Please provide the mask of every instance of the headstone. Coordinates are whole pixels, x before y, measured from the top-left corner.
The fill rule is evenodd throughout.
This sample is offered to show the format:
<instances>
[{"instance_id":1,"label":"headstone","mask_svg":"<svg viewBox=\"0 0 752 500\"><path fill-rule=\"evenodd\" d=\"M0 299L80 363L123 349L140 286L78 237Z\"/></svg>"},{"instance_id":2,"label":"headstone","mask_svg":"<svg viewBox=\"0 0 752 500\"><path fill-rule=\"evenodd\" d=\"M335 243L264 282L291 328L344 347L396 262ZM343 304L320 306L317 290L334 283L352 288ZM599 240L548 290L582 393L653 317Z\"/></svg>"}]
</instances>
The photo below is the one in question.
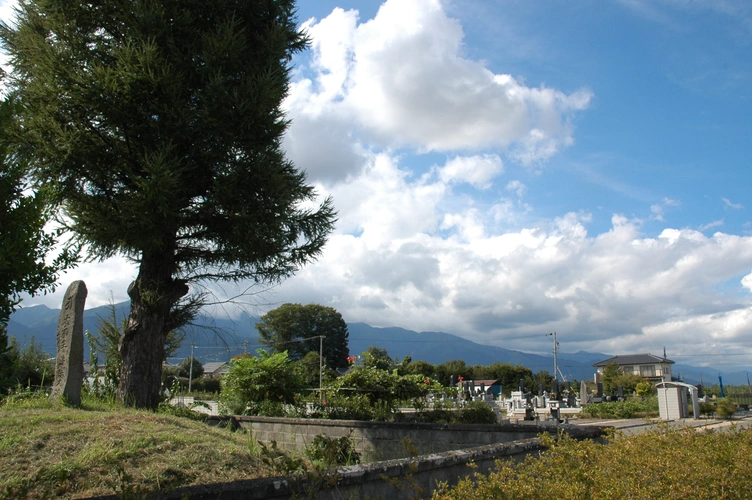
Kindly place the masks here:
<instances>
[{"instance_id":1,"label":"headstone","mask_svg":"<svg viewBox=\"0 0 752 500\"><path fill-rule=\"evenodd\" d=\"M85 283L81 281L74 281L67 289L63 302L57 329L57 351L55 369L55 379L51 394L54 397L64 395L73 405L80 405L81 399L81 392L84 375L83 363L84 353L83 326L83 315L87 290Z\"/></svg>"},{"instance_id":2,"label":"headstone","mask_svg":"<svg viewBox=\"0 0 752 500\"><path fill-rule=\"evenodd\" d=\"M520 379L519 386L519 391L524 393L525 391L525 379Z\"/></svg>"},{"instance_id":3,"label":"headstone","mask_svg":"<svg viewBox=\"0 0 752 500\"><path fill-rule=\"evenodd\" d=\"M603 383L601 382L599 382L596 384L597 388L597 394L596 392L597 397L603 397Z\"/></svg>"}]
</instances>

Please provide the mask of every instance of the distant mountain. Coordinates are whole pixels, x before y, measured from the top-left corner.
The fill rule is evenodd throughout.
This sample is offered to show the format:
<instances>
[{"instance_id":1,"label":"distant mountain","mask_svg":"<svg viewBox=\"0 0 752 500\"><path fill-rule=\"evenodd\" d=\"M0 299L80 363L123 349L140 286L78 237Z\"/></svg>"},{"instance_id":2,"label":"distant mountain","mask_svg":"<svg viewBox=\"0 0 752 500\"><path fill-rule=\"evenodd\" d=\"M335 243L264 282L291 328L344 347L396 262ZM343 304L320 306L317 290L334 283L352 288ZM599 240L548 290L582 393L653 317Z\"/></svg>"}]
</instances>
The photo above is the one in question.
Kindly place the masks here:
<instances>
[{"instance_id":1,"label":"distant mountain","mask_svg":"<svg viewBox=\"0 0 752 500\"><path fill-rule=\"evenodd\" d=\"M468 365L487 365L496 362L525 366L535 372L546 370L553 373L553 355L544 356L479 344L455 335L439 332L416 332L396 327L376 328L364 323L348 323L350 352L354 354L361 353L371 346L376 346L387 350L391 357L402 359L409 355L414 360L422 360L435 364L458 359L464 360ZM576 360L559 357L559 366L563 374L569 378L585 379L593 377L594 369L591 363L583 363ZM596 358L605 359L598 354L589 353Z\"/></svg>"},{"instance_id":2,"label":"distant mountain","mask_svg":"<svg viewBox=\"0 0 752 500\"><path fill-rule=\"evenodd\" d=\"M464 360L467 365L486 365L498 362L525 366L535 372L542 370L553 372L553 355L536 355L494 346L482 345L452 334L440 332L417 332L397 327L378 328L362 323L348 323L350 353L357 355L374 346L385 349L392 358L403 359L409 355L414 361L421 360L436 364L452 360ZM255 351L260 345L255 327L257 319L243 314L239 319L199 316L194 324L185 328L186 340L170 361L176 363L191 355L192 345L195 356L203 362L226 361L237 354ZM9 334L15 336L23 345L33 336L51 356L56 352L56 328L60 311L42 305L17 310L11 317L8 327ZM558 353L558 367L568 379L592 379L595 370L593 363L609 358L609 354L581 351L574 353ZM696 384L701 381L707 385L718 384L718 374L722 375L724 384L733 385L747 384L746 372L724 373L714 368L675 364L672 373L689 383ZM109 318L109 305L86 310L84 314L84 328L96 333L100 317ZM129 306L128 302L114 305L119 322L126 316ZM85 360L89 356L86 345Z\"/></svg>"}]
</instances>

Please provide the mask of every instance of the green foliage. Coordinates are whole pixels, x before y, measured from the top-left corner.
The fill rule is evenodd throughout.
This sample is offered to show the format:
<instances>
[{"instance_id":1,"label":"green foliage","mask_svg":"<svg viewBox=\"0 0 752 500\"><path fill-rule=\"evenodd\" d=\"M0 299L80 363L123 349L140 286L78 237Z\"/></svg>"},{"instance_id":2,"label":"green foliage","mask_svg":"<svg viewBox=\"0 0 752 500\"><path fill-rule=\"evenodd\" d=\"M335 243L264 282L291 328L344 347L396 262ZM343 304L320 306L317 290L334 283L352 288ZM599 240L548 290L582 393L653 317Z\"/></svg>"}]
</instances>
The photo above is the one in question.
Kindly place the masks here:
<instances>
[{"instance_id":1,"label":"green foliage","mask_svg":"<svg viewBox=\"0 0 752 500\"><path fill-rule=\"evenodd\" d=\"M32 335L28 344L22 347L14 337L11 337L9 349L10 371L9 380L12 385L6 388L21 387L37 389L51 386L54 379L54 363L50 358L49 354L44 351L41 343L37 343Z\"/></svg>"},{"instance_id":2,"label":"green foliage","mask_svg":"<svg viewBox=\"0 0 752 500\"><path fill-rule=\"evenodd\" d=\"M281 141L288 125L281 105L288 92L291 56L305 49L309 40L296 24L294 0L215 0L210 7L200 0L133 2L129 0L94 2L63 0L30 0L20 3L16 18L0 28L0 42L13 67L6 85L10 96L24 104L17 109L12 150L42 184L48 187L63 212L61 219L78 243L85 244L90 258L107 258L119 254L138 262L138 276L128 291L131 301L131 317L121 342L123 367L118 394L124 401L155 409L158 399L162 356L159 350L167 333L186 324L206 300L200 292L189 295L190 285L209 280L275 284L319 256L337 217L329 197L318 205L315 189L306 183L306 176L286 159Z\"/></svg>"},{"instance_id":3,"label":"green foliage","mask_svg":"<svg viewBox=\"0 0 752 500\"><path fill-rule=\"evenodd\" d=\"M347 366L349 332L346 323L339 312L333 308L315 304L306 305L286 303L262 316L256 326L260 336L261 343L272 348L277 352L288 351L291 360L300 360L309 352L319 352L322 347L325 364L332 370ZM322 346L320 344L320 336L324 337Z\"/></svg>"},{"instance_id":4,"label":"green foliage","mask_svg":"<svg viewBox=\"0 0 752 500\"><path fill-rule=\"evenodd\" d=\"M204 371L203 366L199 360L191 357L187 357L178 366L178 375L182 377L187 377L191 376L195 379L199 378L203 375Z\"/></svg>"},{"instance_id":5,"label":"green foliage","mask_svg":"<svg viewBox=\"0 0 752 500\"><path fill-rule=\"evenodd\" d=\"M28 165L13 149L10 127L13 121L14 112L21 109L10 100L1 100L0 105L0 299L0 384L8 373L1 367L7 367L8 340L6 326L10 316L20 301L20 295L25 292L33 296L40 292L54 291L59 272L75 265L78 257L76 248L68 247L51 259L46 258L53 251L59 235L45 231L45 226L54 216L50 188L30 183Z\"/></svg>"},{"instance_id":6,"label":"green foliage","mask_svg":"<svg viewBox=\"0 0 752 500\"><path fill-rule=\"evenodd\" d=\"M276 441L272 440L268 446L260 441L258 443L260 450L259 455L263 463L270 467L270 469L279 475L288 475L300 472L305 471L305 464L301 458L278 448Z\"/></svg>"},{"instance_id":7,"label":"green foliage","mask_svg":"<svg viewBox=\"0 0 752 500\"><path fill-rule=\"evenodd\" d=\"M179 406L171 405L166 402L163 402L158 405L157 413L191 419L192 420L204 421L207 419L208 415L204 413L193 411L193 407L202 406L202 403L196 403L190 407L184 406Z\"/></svg>"},{"instance_id":8,"label":"green foliage","mask_svg":"<svg viewBox=\"0 0 752 500\"><path fill-rule=\"evenodd\" d=\"M386 349L371 346L361 355L362 361L362 366L369 368L374 368L374 369L387 371L395 368L395 362L388 354Z\"/></svg>"},{"instance_id":9,"label":"green foliage","mask_svg":"<svg viewBox=\"0 0 752 500\"><path fill-rule=\"evenodd\" d=\"M436 367L432 364L422 360L417 361L413 361L408 364L405 369L405 373L408 374L420 375L425 377L432 378L435 376Z\"/></svg>"},{"instance_id":10,"label":"green foliage","mask_svg":"<svg viewBox=\"0 0 752 500\"><path fill-rule=\"evenodd\" d=\"M653 385L646 381L640 381L635 386L635 391L640 397L645 397L653 393Z\"/></svg>"},{"instance_id":11,"label":"green foliage","mask_svg":"<svg viewBox=\"0 0 752 500\"><path fill-rule=\"evenodd\" d=\"M303 381L303 386L310 388L318 388L320 380L319 378L320 360L319 351L307 353L301 360L295 362L294 367L298 372ZM324 362L323 367L323 371L321 379L321 383L325 386L336 378L336 372L330 368Z\"/></svg>"},{"instance_id":12,"label":"green foliage","mask_svg":"<svg viewBox=\"0 0 752 500\"><path fill-rule=\"evenodd\" d=\"M582 410L581 415L586 417L595 418L620 419L624 419L654 416L658 415L658 401L657 396L650 396L644 399L638 398L629 398L624 401L616 401L591 404L586 405Z\"/></svg>"},{"instance_id":13,"label":"green foliage","mask_svg":"<svg viewBox=\"0 0 752 500\"><path fill-rule=\"evenodd\" d=\"M444 388L432 380L422 375L400 375L397 369L388 371L369 366L360 365L355 367L345 375L335 380L328 388L324 402L316 403L317 416L334 419L379 420L391 420L397 417L397 412L400 405L421 409L425 406L425 400L429 394L439 394L444 392Z\"/></svg>"},{"instance_id":14,"label":"green foliage","mask_svg":"<svg viewBox=\"0 0 752 500\"><path fill-rule=\"evenodd\" d=\"M266 354L263 350L258 350L258 357L242 357L232 360L230 370L223 376L220 397L220 401L232 414L243 414L277 416L283 411L283 405L297 404L299 400L298 394L303 386L303 382L288 356L287 352L276 353L271 355Z\"/></svg>"},{"instance_id":15,"label":"green foliage","mask_svg":"<svg viewBox=\"0 0 752 500\"><path fill-rule=\"evenodd\" d=\"M717 401L716 410L716 414L721 418L726 419L730 419L735 413L737 409L736 405L731 398L727 397L726 398L722 398Z\"/></svg>"},{"instance_id":16,"label":"green foliage","mask_svg":"<svg viewBox=\"0 0 752 500\"><path fill-rule=\"evenodd\" d=\"M328 468L339 465L352 465L360 463L360 453L356 450L351 436L343 436L339 438L334 438L323 435L316 435L311 443L306 446L305 454L309 460L321 463L323 467Z\"/></svg>"},{"instance_id":17,"label":"green foliage","mask_svg":"<svg viewBox=\"0 0 752 500\"><path fill-rule=\"evenodd\" d=\"M618 365L610 361L603 369L601 380L603 384L603 389L605 394L613 395L617 392L618 383L617 379L624 375L622 368Z\"/></svg>"},{"instance_id":18,"label":"green foliage","mask_svg":"<svg viewBox=\"0 0 752 500\"><path fill-rule=\"evenodd\" d=\"M509 499L580 499L645 498L705 498L746 499L752 489L752 477L748 472L752 464L752 429L736 429L720 432L698 432L691 428L674 428L662 427L651 431L630 436L618 433L609 439L607 444L600 444L590 440L578 441L561 434L558 440L543 435L542 440L548 448L545 453L527 458L523 461L498 461L494 472L488 475L477 473L461 479L454 488L444 484L432 497L437 500L480 498Z\"/></svg>"},{"instance_id":19,"label":"green foliage","mask_svg":"<svg viewBox=\"0 0 752 500\"><path fill-rule=\"evenodd\" d=\"M498 420L496 415L491 407L487 404L481 401L472 401L465 404L457 414L456 418L451 423L476 424L497 424Z\"/></svg>"},{"instance_id":20,"label":"green foliage","mask_svg":"<svg viewBox=\"0 0 752 500\"><path fill-rule=\"evenodd\" d=\"M709 417L715 414L716 408L715 404L708 402L700 402L699 407L700 415L707 417Z\"/></svg>"}]
</instances>

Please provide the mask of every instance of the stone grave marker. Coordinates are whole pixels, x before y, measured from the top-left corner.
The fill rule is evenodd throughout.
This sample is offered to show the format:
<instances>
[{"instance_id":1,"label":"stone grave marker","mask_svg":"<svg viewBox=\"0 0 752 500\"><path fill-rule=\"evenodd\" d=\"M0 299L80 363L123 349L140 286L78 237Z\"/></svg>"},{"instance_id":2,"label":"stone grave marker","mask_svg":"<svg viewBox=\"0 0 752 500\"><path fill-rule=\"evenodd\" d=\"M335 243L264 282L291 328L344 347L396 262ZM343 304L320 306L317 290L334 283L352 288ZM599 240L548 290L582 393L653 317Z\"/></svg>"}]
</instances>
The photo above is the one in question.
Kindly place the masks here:
<instances>
[{"instance_id":1,"label":"stone grave marker","mask_svg":"<svg viewBox=\"0 0 752 500\"><path fill-rule=\"evenodd\" d=\"M55 367L55 378L51 394L52 397L65 396L73 405L81 405L81 393L84 375L83 361L84 355L83 324L83 317L85 302L88 293L85 283L79 280L72 283L68 288L64 297L57 329L57 351Z\"/></svg>"}]
</instances>

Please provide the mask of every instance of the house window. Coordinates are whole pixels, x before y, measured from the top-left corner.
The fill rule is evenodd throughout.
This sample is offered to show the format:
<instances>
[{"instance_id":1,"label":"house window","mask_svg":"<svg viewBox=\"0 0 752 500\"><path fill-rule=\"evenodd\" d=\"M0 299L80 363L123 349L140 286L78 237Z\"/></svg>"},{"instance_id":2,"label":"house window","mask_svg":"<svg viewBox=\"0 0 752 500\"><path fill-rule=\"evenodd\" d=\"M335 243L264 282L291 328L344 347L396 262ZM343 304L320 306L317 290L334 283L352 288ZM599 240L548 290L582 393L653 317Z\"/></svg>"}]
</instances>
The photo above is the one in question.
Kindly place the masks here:
<instances>
[{"instance_id":1,"label":"house window","mask_svg":"<svg viewBox=\"0 0 752 500\"><path fill-rule=\"evenodd\" d=\"M643 377L655 377L656 375L655 365L641 365L640 368L640 375Z\"/></svg>"}]
</instances>

